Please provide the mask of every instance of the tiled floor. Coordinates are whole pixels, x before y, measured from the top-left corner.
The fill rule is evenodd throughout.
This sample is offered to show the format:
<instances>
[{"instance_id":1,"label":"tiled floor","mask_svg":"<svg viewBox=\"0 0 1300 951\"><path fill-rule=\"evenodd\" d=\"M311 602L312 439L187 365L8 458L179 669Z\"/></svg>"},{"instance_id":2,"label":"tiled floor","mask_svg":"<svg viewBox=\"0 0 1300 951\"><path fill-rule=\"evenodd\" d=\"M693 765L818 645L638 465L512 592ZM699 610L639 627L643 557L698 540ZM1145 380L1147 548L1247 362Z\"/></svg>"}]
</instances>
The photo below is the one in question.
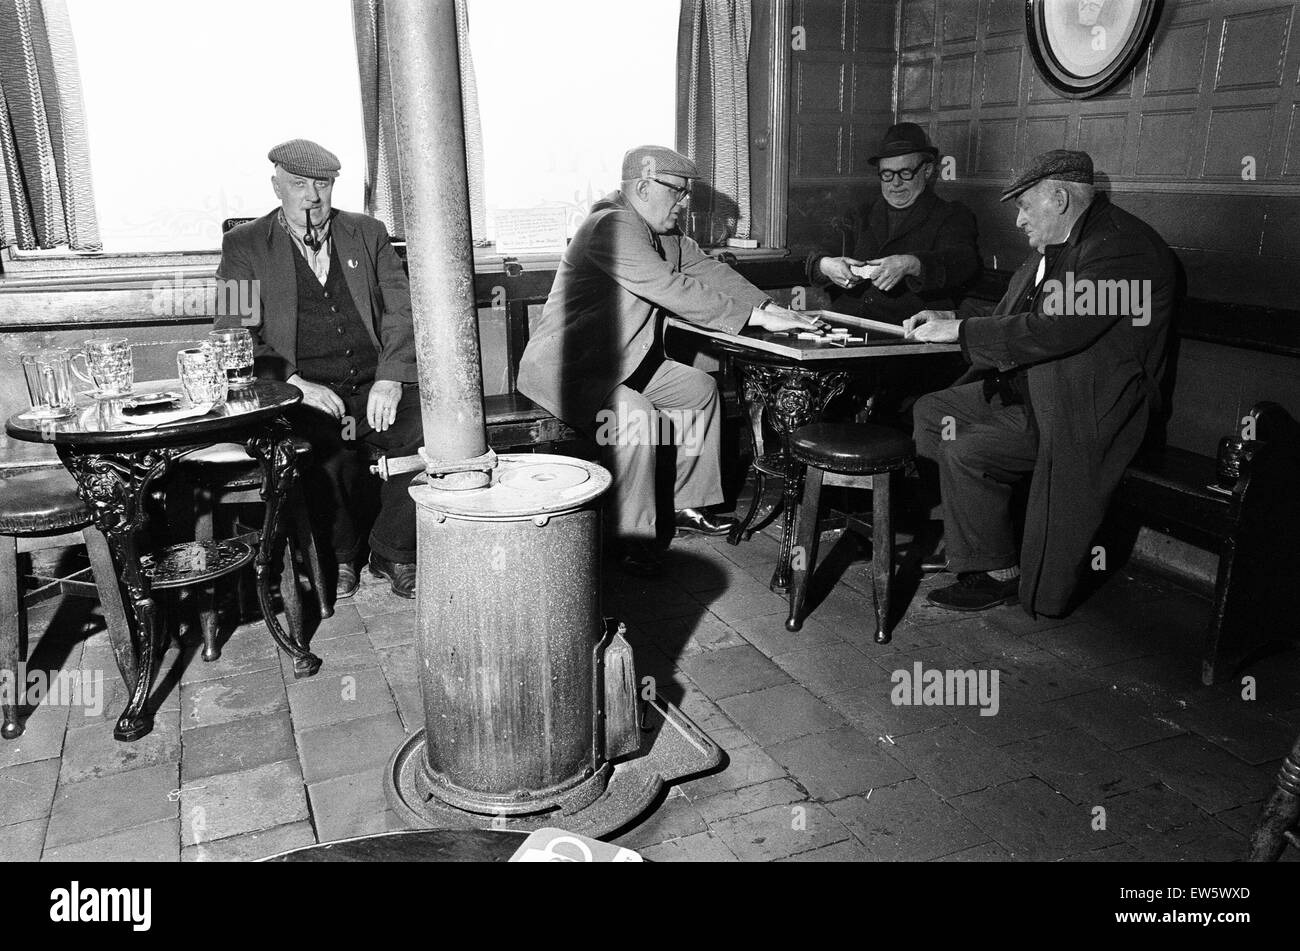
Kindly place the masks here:
<instances>
[{"instance_id":1,"label":"tiled floor","mask_svg":"<svg viewBox=\"0 0 1300 951\"><path fill-rule=\"evenodd\" d=\"M605 611L626 620L641 676L651 676L729 755L726 770L673 787L654 811L616 840L656 860L762 861L911 860L1224 860L1241 858L1281 757L1300 730L1300 653L1293 648L1246 670L1254 682L1200 686L1198 650L1209 603L1156 580L1121 572L1069 619L1034 621L1011 606L976 616L952 615L926 604L923 593L945 576L923 582L888 646L873 644L867 566L855 562L797 635L783 630L785 604L766 587L777 549L771 535L735 548L715 539L674 542L670 577L651 584L608 573ZM0 860L247 860L301 845L397 827L384 802L380 769L406 733L424 725L414 658L414 608L368 577L361 591L316 633L312 646L325 662L317 677L297 682L259 623L237 629L217 663L202 663L192 645L169 650L155 694L156 729L139 743L116 743L110 733L125 694L93 605L71 600L33 613L33 665L103 674L102 713L47 701L34 710L23 738L0 744ZM900 705L899 679L923 670L998 672L996 716L971 705Z\"/></svg>"}]
</instances>

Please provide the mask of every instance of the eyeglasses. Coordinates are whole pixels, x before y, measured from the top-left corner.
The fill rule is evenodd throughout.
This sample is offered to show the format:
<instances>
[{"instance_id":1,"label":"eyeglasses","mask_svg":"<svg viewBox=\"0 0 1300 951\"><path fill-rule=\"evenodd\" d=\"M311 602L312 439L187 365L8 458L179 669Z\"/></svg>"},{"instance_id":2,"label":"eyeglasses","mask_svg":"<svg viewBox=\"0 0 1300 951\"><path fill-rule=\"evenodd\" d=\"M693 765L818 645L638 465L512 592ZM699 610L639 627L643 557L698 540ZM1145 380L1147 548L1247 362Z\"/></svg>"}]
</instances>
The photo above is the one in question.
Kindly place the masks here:
<instances>
[{"instance_id":1,"label":"eyeglasses","mask_svg":"<svg viewBox=\"0 0 1300 951\"><path fill-rule=\"evenodd\" d=\"M650 180L652 180L673 192L676 201L680 201L684 198L688 196L691 189L691 185L689 181L684 186L677 186L656 178Z\"/></svg>"},{"instance_id":2,"label":"eyeglasses","mask_svg":"<svg viewBox=\"0 0 1300 951\"><path fill-rule=\"evenodd\" d=\"M928 162L924 162L912 168L895 170L880 170L878 173L880 179L884 182L892 182L895 176L906 182L912 181L918 172L928 164Z\"/></svg>"}]
</instances>

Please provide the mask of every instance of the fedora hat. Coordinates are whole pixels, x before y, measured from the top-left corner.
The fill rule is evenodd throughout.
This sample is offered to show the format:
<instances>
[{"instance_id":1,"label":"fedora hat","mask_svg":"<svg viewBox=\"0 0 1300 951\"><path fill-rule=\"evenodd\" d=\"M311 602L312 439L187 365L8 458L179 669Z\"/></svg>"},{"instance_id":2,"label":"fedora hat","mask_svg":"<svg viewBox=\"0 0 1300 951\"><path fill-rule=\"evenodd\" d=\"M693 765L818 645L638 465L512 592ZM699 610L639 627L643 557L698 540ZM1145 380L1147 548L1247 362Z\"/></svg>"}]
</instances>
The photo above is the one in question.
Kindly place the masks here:
<instances>
[{"instance_id":1,"label":"fedora hat","mask_svg":"<svg viewBox=\"0 0 1300 951\"><path fill-rule=\"evenodd\" d=\"M871 165L876 166L881 159L916 153L926 153L932 158L937 157L939 150L930 141L925 131L917 123L903 122L890 127L883 136L878 154L871 156L868 160Z\"/></svg>"}]
</instances>

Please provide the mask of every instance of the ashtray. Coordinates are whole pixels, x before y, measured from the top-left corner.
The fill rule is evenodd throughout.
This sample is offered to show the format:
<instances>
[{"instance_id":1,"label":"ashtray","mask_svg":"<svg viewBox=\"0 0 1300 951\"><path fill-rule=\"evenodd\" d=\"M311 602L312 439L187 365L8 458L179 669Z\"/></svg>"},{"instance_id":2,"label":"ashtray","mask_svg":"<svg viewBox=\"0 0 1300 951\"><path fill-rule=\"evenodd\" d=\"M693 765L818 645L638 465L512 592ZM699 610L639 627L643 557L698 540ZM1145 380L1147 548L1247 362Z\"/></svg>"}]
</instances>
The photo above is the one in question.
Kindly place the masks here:
<instances>
[{"instance_id":1,"label":"ashtray","mask_svg":"<svg viewBox=\"0 0 1300 951\"><path fill-rule=\"evenodd\" d=\"M136 396L122 402L122 415L133 416L146 415L154 413L171 412L179 408L183 402L183 396L179 393L167 391Z\"/></svg>"}]
</instances>

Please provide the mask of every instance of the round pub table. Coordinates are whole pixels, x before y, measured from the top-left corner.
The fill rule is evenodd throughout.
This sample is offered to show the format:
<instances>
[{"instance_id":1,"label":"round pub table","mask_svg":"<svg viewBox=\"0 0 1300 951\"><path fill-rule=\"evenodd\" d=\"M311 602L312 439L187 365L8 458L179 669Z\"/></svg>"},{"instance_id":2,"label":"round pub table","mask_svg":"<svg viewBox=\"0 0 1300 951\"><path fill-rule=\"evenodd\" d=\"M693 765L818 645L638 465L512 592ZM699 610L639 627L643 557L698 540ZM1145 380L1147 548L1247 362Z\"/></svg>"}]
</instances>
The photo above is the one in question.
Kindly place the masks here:
<instances>
[{"instance_id":1,"label":"round pub table","mask_svg":"<svg viewBox=\"0 0 1300 951\"><path fill-rule=\"evenodd\" d=\"M281 507L293 487L297 474L290 428L281 415L302 400L297 388L278 382L260 382L230 390L227 400L199 416L159 423L160 417L126 415L126 399L95 399L83 394L71 415L62 419L33 419L23 412L9 417L4 429L12 439L51 444L73 477L98 529L106 536L126 596L128 632L110 630L117 663L131 697L113 732L118 740L132 741L149 734L153 722L146 708L162 636L153 590L205 583L254 563L259 600L267 627L278 646L292 657L295 677L315 675L321 663L302 642L286 634L277 619L271 599L271 563ZM147 522L145 499L152 481L164 475L179 457L219 442L241 442L262 467L265 516L257 546L241 541L190 542L150 554L141 551L141 534ZM136 385L134 396L165 390L180 390L177 380Z\"/></svg>"}]
</instances>

